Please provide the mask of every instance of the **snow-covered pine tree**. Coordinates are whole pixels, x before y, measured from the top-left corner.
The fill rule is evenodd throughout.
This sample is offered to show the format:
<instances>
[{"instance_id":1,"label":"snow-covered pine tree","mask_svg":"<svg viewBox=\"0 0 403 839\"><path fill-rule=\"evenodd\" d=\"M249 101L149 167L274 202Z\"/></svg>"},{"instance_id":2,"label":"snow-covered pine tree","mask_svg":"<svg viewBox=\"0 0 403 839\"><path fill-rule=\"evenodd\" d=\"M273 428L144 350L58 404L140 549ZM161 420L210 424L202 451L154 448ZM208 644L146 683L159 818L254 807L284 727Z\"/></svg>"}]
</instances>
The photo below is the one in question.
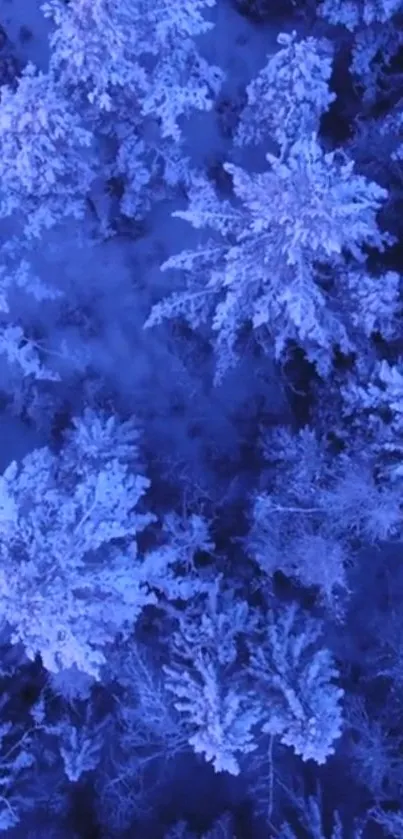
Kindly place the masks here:
<instances>
[{"instance_id":1,"label":"snow-covered pine tree","mask_svg":"<svg viewBox=\"0 0 403 839\"><path fill-rule=\"evenodd\" d=\"M378 359L371 365L363 365L355 371L356 375L350 375L341 388L342 402L342 420L354 433L358 443L365 447L371 454L379 476L382 475L385 485L395 485L398 493L403 475L403 371L401 358L394 365L383 359Z\"/></svg>"},{"instance_id":2,"label":"snow-covered pine tree","mask_svg":"<svg viewBox=\"0 0 403 839\"><path fill-rule=\"evenodd\" d=\"M327 375L331 368L334 347L349 352L358 338L363 300L355 292L356 277L347 266L364 263L363 246L370 246L381 249L389 238L378 229L376 215L388 193L378 185L354 172L354 163L339 152L325 153L314 136L295 142L285 160L268 154L269 169L261 174L249 173L231 164L224 165L233 180L234 199L221 201L208 180L197 178L191 190L189 209L173 213L199 229L208 228L214 232L195 251L185 251L169 258L162 266L162 270L174 269L185 273L187 289L175 293L155 305L146 323L147 328L169 318L184 318L194 330L204 323L211 324L217 359L217 379L236 363L242 347L241 336L252 332L277 359L282 358L290 341L297 342L322 375ZM345 300L346 286L352 302L347 311ZM338 281L344 293L339 299Z\"/></svg>"},{"instance_id":3,"label":"snow-covered pine tree","mask_svg":"<svg viewBox=\"0 0 403 839\"><path fill-rule=\"evenodd\" d=\"M1 616L12 628L12 643L21 642L30 658L40 655L46 669L56 671L74 666L96 678L105 659L103 648L114 640L116 633L129 630L145 605L156 600L136 574L136 534L155 519L151 514L139 513L136 509L150 482L137 471L137 432L129 425L121 426L112 419L91 412L78 419L59 456L45 448L36 450L26 456L20 465L12 462L0 479Z\"/></svg>"},{"instance_id":4,"label":"snow-covered pine tree","mask_svg":"<svg viewBox=\"0 0 403 839\"><path fill-rule=\"evenodd\" d=\"M368 26L376 22L380 23L384 23L388 21L396 14L402 11L402 0L347 0L325 0L319 6L319 14L331 23L338 26L343 25L352 32L361 26Z\"/></svg>"},{"instance_id":5,"label":"snow-covered pine tree","mask_svg":"<svg viewBox=\"0 0 403 839\"><path fill-rule=\"evenodd\" d=\"M194 39L210 30L214 24L203 17L216 0L158 0L154 3L149 0L73 0L67 5L61 0L47 0L42 7L45 14L53 19L56 27L51 37L51 71L72 98L79 98L92 125L96 124L109 139L109 144L117 147L116 156L107 169L108 176L123 179L125 186L122 208L125 214L134 215L147 205L147 187L153 180L155 194L162 192L156 186L164 177L169 187L187 178L186 152L177 148L182 139L181 121L194 109L210 110L223 78L222 71L205 60L199 52Z\"/></svg>"},{"instance_id":6,"label":"snow-covered pine tree","mask_svg":"<svg viewBox=\"0 0 403 839\"><path fill-rule=\"evenodd\" d=\"M44 229L48 229L67 216L82 217L85 209L85 199L95 178L97 163L92 132L83 126L80 118L52 76L38 71L31 63L24 70L15 91L2 85L0 97L0 217L16 216L22 219L25 236L38 237Z\"/></svg>"},{"instance_id":7,"label":"snow-covered pine tree","mask_svg":"<svg viewBox=\"0 0 403 839\"><path fill-rule=\"evenodd\" d=\"M174 705L179 714L189 738L189 743L196 753L201 753L217 772L226 771L233 775L239 775L241 758L256 748L252 730L259 723L259 709L251 694L245 687L237 663L237 639L252 634L256 623L256 617L245 602L237 601L229 591L222 593L218 581L212 584L206 597L197 599L187 607L186 612L178 613L176 629L171 637L169 666L163 667L166 675L165 686L174 698Z\"/></svg>"},{"instance_id":8,"label":"snow-covered pine tree","mask_svg":"<svg viewBox=\"0 0 403 839\"><path fill-rule=\"evenodd\" d=\"M359 29L355 32L350 71L360 91L364 107L370 112L379 98L387 98L388 94L393 94L401 88L401 74L394 75L389 70L403 43L403 35L400 25L394 20L388 20L382 23L376 21L370 25Z\"/></svg>"},{"instance_id":9,"label":"snow-covered pine tree","mask_svg":"<svg viewBox=\"0 0 403 839\"><path fill-rule=\"evenodd\" d=\"M399 532L401 515L399 493L387 485L380 485L375 481L373 470L375 459L368 446L360 452L342 453L337 456L327 448L313 431L305 428L295 435L284 429L277 430L266 436L263 453L268 465L266 472L267 490L259 492L252 500L251 527L246 543L247 549L263 574L260 584L263 591L276 571L280 571L304 588L316 590L322 603L328 611L336 614L349 591L348 570L352 565L358 545L376 544L394 537Z\"/></svg>"},{"instance_id":10,"label":"snow-covered pine tree","mask_svg":"<svg viewBox=\"0 0 403 839\"><path fill-rule=\"evenodd\" d=\"M261 727L264 732L280 737L282 743L293 748L294 752L301 757L303 761L312 760L322 765L335 750L334 743L340 736L343 728L341 701L344 691L335 684L338 674L329 650L321 646L320 639L323 629L322 622L305 614L295 603L287 606L282 605L279 612L266 617L265 638L249 642L251 659L249 669L256 680L256 690L261 703Z\"/></svg>"},{"instance_id":11,"label":"snow-covered pine tree","mask_svg":"<svg viewBox=\"0 0 403 839\"><path fill-rule=\"evenodd\" d=\"M261 614L229 594L221 597L218 585L213 587L209 598L178 614L178 626L170 641L170 665L164 668L166 675L166 688L174 695L174 704L189 734L189 741L196 753L202 753L218 772L225 771L237 776L248 754L257 748L264 734L278 738L304 760L312 759L321 765L334 751L334 742L340 735L342 727L341 700L343 692L334 682L338 675L330 652L318 643L323 628L321 622L306 615L296 605L282 606L278 613ZM239 650L246 644L249 651L249 662L239 659Z\"/></svg>"},{"instance_id":12,"label":"snow-covered pine tree","mask_svg":"<svg viewBox=\"0 0 403 839\"><path fill-rule=\"evenodd\" d=\"M297 41L295 33L282 33L278 36L279 50L268 58L267 63L246 89L247 102L241 114L234 142L238 145L267 143L270 139L275 140L283 151L298 140L319 130L320 118L336 97L329 89L329 83L332 71L332 45L328 40L311 37Z\"/></svg>"},{"instance_id":13,"label":"snow-covered pine tree","mask_svg":"<svg viewBox=\"0 0 403 839\"><path fill-rule=\"evenodd\" d=\"M133 26L133 10L138 5L131 0L124 0L118 3L114 0L73 0L67 4L61 0L46 0L41 7L45 16L52 19L54 28L50 36L50 71L62 86L71 99L81 102L86 100L101 110L115 110L113 98L116 91L125 90L134 105L140 90L145 90L147 86L144 72L137 61L141 46L136 40L137 33Z\"/></svg>"},{"instance_id":14,"label":"snow-covered pine tree","mask_svg":"<svg viewBox=\"0 0 403 839\"><path fill-rule=\"evenodd\" d=\"M343 26L353 34L350 71L360 91L362 102L367 109L373 107L380 93L384 96L388 87L394 84L398 90L402 84L398 76L394 83L393 78L387 71L402 45L401 16L403 12L403 0L340 0L325 0L317 6L319 14L334 26Z\"/></svg>"}]
</instances>

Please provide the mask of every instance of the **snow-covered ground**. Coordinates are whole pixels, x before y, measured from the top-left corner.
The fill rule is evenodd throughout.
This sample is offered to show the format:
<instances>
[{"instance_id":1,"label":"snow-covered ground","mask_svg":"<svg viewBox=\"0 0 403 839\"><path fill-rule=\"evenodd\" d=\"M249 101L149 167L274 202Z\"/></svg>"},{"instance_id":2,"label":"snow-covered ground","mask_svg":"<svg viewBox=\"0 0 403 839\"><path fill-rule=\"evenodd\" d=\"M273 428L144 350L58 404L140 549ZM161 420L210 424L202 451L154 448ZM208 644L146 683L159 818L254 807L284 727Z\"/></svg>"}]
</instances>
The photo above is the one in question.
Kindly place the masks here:
<instances>
[{"instance_id":1,"label":"snow-covered ground","mask_svg":"<svg viewBox=\"0 0 403 839\"><path fill-rule=\"evenodd\" d=\"M46 70L48 63L49 52L48 47L48 34L51 28L51 24L43 15L40 8L40 0L0 0L0 24L4 29L11 43L12 51L23 64L30 60L42 70Z\"/></svg>"},{"instance_id":2,"label":"snow-covered ground","mask_svg":"<svg viewBox=\"0 0 403 839\"><path fill-rule=\"evenodd\" d=\"M251 371L228 380L220 389L205 393L202 373L192 382L180 361L168 347L166 331L162 328L144 332L143 324L155 299L170 290L172 279L170 272L162 275L158 267L169 255L195 243L199 234L183 221L172 218L172 212L185 200L157 202L146 222L144 235L136 240L118 237L106 242L89 242L78 248L74 228L67 224L45 236L42 249L32 255L34 266L43 280L51 285L55 282L66 293L67 299L76 301L78 311L91 309L94 329L84 337L86 355L102 380L113 382L127 408L141 414L139 402L145 397L149 408L148 422L153 424L153 432L160 435L162 448L188 460L200 457L199 444L193 430L199 418L214 424L210 431L211 443L218 434L221 448L235 446L236 437L230 418L251 395ZM211 15L216 24L209 34L200 39L200 47L209 60L220 65L227 75L220 99L229 100L238 95L264 64L268 54L276 48L277 33L272 28L253 24L237 13L229 0L219 0ZM32 60L43 70L47 65L49 24L40 12L40 0L0 0L0 19L12 42L17 56L22 62ZM231 141L220 129L217 109L207 113L197 113L187 122L186 143L193 167L205 169L228 157ZM69 371L76 363L76 353L82 354L83 338L81 327L52 320L54 313L51 306L37 306L35 320L40 332L48 335L49 362L69 378ZM179 401L185 401L185 411L169 424L168 438L166 416L172 416L173 404ZM64 341L68 360L62 363L56 354ZM28 40L20 39L21 26L27 27L33 35ZM279 394L271 392L267 398L273 403L281 401Z\"/></svg>"}]
</instances>

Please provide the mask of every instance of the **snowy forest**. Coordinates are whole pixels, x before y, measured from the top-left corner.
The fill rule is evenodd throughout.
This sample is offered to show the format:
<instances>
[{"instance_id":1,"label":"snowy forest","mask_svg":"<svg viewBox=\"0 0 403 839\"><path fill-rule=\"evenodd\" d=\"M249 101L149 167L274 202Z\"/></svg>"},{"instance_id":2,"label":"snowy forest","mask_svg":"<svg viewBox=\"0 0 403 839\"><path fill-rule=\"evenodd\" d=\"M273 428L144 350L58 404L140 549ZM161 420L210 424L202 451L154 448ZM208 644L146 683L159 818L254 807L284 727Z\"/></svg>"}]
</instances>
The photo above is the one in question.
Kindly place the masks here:
<instances>
[{"instance_id":1,"label":"snowy forest","mask_svg":"<svg viewBox=\"0 0 403 839\"><path fill-rule=\"evenodd\" d=\"M8 839L403 839L403 0L0 0L0 705L0 832Z\"/></svg>"}]
</instances>

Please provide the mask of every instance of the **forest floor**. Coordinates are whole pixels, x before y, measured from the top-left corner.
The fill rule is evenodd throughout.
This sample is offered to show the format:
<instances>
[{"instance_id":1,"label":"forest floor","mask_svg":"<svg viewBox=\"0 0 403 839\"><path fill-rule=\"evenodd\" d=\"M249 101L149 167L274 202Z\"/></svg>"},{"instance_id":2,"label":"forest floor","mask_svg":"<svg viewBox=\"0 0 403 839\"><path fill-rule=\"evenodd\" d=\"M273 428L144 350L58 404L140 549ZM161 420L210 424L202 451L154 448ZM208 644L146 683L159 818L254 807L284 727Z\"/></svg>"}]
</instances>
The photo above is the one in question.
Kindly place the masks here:
<instances>
[{"instance_id":1,"label":"forest floor","mask_svg":"<svg viewBox=\"0 0 403 839\"><path fill-rule=\"evenodd\" d=\"M110 380L121 396L123 410L135 413L148 423L151 439L160 441L162 456L174 450L180 461L198 464L202 444L194 430L196 426L204 428L213 448L239 447L239 437L231 420L251 398L251 375L256 378L256 371L244 371L228 378L221 388L205 390L205 376L198 370L197 380L189 380L189 374L170 345L165 327L144 331L142 327L154 301L170 290L171 276L160 272L159 266L168 256L197 241L196 232L185 222L172 218L172 212L185 204L183 199L158 201L146 219L143 231L138 238L120 236L104 241L94 241L90 234L92 220L88 217L80 227L80 246L77 241L76 222L64 224L44 236L43 247L28 255L43 281L52 283L55 277L67 300L74 300L78 310L91 312L83 353L82 324L52 322L52 307L37 306L34 315L39 331L46 334L50 362L64 378L88 364L104 382ZM219 0L211 15L217 25L200 40L200 49L208 60L219 65L227 75L219 101L232 103L264 64L267 56L276 49L277 31L271 26L254 24L237 12L229 0ZM0 0L0 21L10 41L9 49L22 64L31 61L46 72L49 55L48 38L51 26L40 10L40 0ZM196 113L186 122L185 145L193 167L206 171L235 155L231 151L231 138L221 131L219 110ZM268 393L268 402L283 407L278 382L273 382L274 392ZM18 457L24 449L19 438L22 429L16 424L16 443L7 450ZM186 403L183 412L172 410L177 401ZM56 356L62 344L65 361ZM77 412L83 398L78 397Z\"/></svg>"}]
</instances>

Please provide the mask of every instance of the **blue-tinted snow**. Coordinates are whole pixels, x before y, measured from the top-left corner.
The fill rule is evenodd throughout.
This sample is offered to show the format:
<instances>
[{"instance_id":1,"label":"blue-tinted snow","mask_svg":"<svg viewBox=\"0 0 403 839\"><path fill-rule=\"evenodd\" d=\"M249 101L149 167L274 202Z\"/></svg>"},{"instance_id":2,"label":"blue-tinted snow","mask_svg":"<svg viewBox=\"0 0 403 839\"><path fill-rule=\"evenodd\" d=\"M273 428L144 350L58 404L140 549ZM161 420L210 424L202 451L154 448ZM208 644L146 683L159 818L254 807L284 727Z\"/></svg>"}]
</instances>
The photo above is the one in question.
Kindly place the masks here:
<instances>
[{"instance_id":1,"label":"blue-tinted snow","mask_svg":"<svg viewBox=\"0 0 403 839\"><path fill-rule=\"evenodd\" d=\"M42 70L46 70L48 63L49 52L48 47L48 34L51 28L51 22L44 18L40 8L41 0L0 0L0 24L4 29L11 43L13 52L23 65L30 60Z\"/></svg>"},{"instance_id":2,"label":"blue-tinted snow","mask_svg":"<svg viewBox=\"0 0 403 839\"><path fill-rule=\"evenodd\" d=\"M92 327L88 334L69 316L65 322L59 316L59 304L42 306L34 303L29 317L46 338L50 364L66 378L66 400L74 405L73 371L85 370L88 362L101 379L119 391L125 409L141 415L147 403L147 425L161 444L161 456L194 463L197 471L203 443L195 431L198 425L204 427L203 438L210 437L212 448L230 452L238 447L239 437L231 420L257 394L259 371L241 368L216 391L204 383L212 370L200 369L190 373L168 341L165 327L144 331L142 327L153 302L174 288L171 272L161 273L158 266L170 255L195 244L200 233L181 220L172 218L172 212L187 203L181 199L157 203L146 221L144 234L136 241L120 238L97 244L85 243L85 227L80 225L85 244L77 247L74 222L48 233L33 255L33 263L43 281L58 285L76 305L77 311L90 310ZM277 32L272 27L256 26L237 13L229 0L219 0L211 15L217 26L199 40L199 47L209 60L218 63L227 74L222 96L231 97L242 89L264 64L268 54L276 48ZM4 25L22 60L33 60L40 68L47 69L49 24L40 11L40 0L0 0ZM187 149L194 167L205 169L216 160L226 159L231 142L220 133L216 110L196 114L188 121L185 133ZM266 391L274 412L284 410L279 384L274 378ZM21 24L32 30L33 38L22 44L18 36ZM184 409L173 417L173 404L183 403ZM270 371L263 374L271 379Z\"/></svg>"}]
</instances>

